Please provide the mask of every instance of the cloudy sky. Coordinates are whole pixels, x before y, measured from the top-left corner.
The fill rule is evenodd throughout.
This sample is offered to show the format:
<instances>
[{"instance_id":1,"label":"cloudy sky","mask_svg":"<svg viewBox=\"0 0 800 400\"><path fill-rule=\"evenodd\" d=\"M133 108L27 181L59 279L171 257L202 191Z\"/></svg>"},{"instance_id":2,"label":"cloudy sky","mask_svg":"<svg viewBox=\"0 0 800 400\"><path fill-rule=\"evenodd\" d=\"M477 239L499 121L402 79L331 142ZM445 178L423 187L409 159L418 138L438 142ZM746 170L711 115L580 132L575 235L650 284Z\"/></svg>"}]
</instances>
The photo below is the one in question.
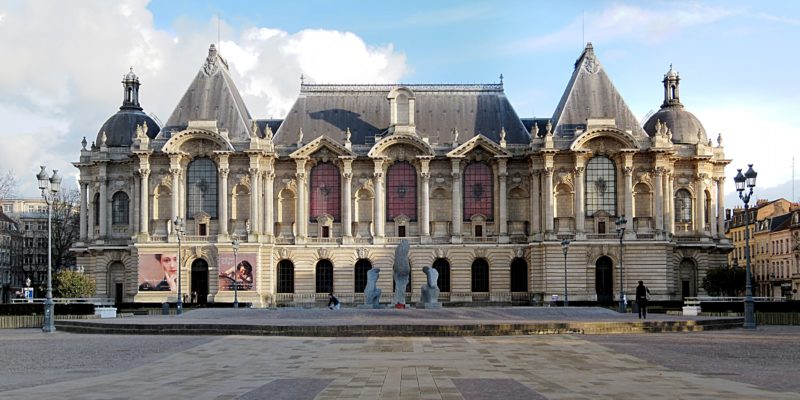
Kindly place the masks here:
<instances>
[{"instance_id":1,"label":"cloudy sky","mask_svg":"<svg viewBox=\"0 0 800 400\"><path fill-rule=\"evenodd\" d=\"M671 63L680 73L682 102L702 121L710 137L723 136L726 153L733 161L727 175L751 162L759 172L759 188L790 182L800 122L800 86L792 74L800 59L800 2L692 1L582 1L560 2L506 1L425 1L383 2L350 0L278 2L161 0L95 1L26 1L0 0L0 47L5 55L0 81L0 171L13 170L17 175L19 195L35 196L38 164L60 169L73 186L78 171L69 164L78 158L82 136L93 142L102 123L117 110L122 100L121 78L132 65L142 82L140 101L147 112L165 122L205 58L209 44L218 42L251 114L258 118L283 118L298 93L300 76L317 83L495 83L502 72L506 92L520 116L551 116L586 41L590 41L612 80L640 121L662 102L661 79Z\"/></svg>"}]
</instances>

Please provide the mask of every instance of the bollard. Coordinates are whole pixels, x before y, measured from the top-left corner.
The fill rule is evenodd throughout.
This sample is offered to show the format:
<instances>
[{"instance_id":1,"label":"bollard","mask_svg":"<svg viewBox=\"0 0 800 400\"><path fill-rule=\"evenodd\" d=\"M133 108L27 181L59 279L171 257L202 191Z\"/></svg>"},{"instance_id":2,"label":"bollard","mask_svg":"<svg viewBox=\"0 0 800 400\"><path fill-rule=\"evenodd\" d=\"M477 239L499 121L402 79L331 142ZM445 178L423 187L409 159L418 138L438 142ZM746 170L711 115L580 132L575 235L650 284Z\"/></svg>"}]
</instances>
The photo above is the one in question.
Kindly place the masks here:
<instances>
[{"instance_id":1,"label":"bollard","mask_svg":"<svg viewBox=\"0 0 800 400\"><path fill-rule=\"evenodd\" d=\"M169 303L165 302L163 303L162 304L162 315L169 315L170 311L169 310Z\"/></svg>"}]
</instances>

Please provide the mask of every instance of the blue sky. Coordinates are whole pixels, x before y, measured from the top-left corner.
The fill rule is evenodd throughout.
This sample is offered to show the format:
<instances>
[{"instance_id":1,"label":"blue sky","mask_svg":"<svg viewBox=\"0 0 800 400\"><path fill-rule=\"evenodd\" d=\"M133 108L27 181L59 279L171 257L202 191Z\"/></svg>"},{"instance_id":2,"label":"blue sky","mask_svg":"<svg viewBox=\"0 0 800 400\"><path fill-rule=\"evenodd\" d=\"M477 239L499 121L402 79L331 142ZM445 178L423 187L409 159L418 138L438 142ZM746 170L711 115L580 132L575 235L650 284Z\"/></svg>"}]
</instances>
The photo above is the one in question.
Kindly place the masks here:
<instances>
[{"instance_id":1,"label":"blue sky","mask_svg":"<svg viewBox=\"0 0 800 400\"><path fill-rule=\"evenodd\" d=\"M496 82L503 73L506 93L520 116L550 117L559 100L586 41L592 42L603 66L636 116L641 119L662 102L661 79L671 63L681 73L681 101L702 121L711 139L722 133L727 156L736 167L755 162L762 187L773 186L789 181L800 116L795 110L800 94L793 72L800 59L796 38L800 37L800 2L694 1L403 1L241 1L131 0L126 1L34 2L0 0L0 41L10 58L23 65L0 81L0 113L13 127L0 137L50 135L47 151L15 151L32 166L14 164L14 170L36 173L38 163L55 164L75 175L68 162L77 159L81 136L91 141L106 118L115 112L120 100L119 79L131 64L143 80L142 101L145 108L165 121L203 60L208 44L217 41L217 15L221 20L222 54L231 62L236 80L253 117L281 117L297 93L300 73L317 82L356 82L459 83ZM11 163L0 160L0 169L9 169ZM57 76L62 79L47 81L45 76ZM31 194L25 184L20 192ZM730 180L725 189L734 190Z\"/></svg>"}]
</instances>

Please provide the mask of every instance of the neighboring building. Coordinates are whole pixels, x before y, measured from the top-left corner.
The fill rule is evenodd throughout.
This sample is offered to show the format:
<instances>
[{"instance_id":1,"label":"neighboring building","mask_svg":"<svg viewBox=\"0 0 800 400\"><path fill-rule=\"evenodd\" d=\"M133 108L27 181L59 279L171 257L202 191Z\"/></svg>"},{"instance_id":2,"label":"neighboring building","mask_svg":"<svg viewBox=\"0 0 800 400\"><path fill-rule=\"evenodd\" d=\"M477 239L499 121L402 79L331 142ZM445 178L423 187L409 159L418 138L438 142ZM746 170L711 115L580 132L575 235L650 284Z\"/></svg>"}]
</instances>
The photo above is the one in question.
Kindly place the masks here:
<instances>
[{"instance_id":1,"label":"neighboring building","mask_svg":"<svg viewBox=\"0 0 800 400\"><path fill-rule=\"evenodd\" d=\"M47 203L42 199L23 199L5 199L0 202L6 215L18 222L22 232L22 267L14 273L13 280L21 285L27 278L31 278L31 285L36 288L46 286L48 254L48 225Z\"/></svg>"},{"instance_id":2,"label":"neighboring building","mask_svg":"<svg viewBox=\"0 0 800 400\"><path fill-rule=\"evenodd\" d=\"M7 303L15 296L17 291L23 286L23 280L19 279L19 272L22 268L22 246L23 242L21 233L19 223L8 216L0 209L0 302Z\"/></svg>"},{"instance_id":3,"label":"neighboring building","mask_svg":"<svg viewBox=\"0 0 800 400\"><path fill-rule=\"evenodd\" d=\"M391 266L395 247L403 238L412 242L410 297L418 299L423 265L437 268L443 301L474 301L543 298L563 293L565 276L561 239L571 239L567 262L570 301L614 301L622 288L630 296L638 280L646 281L656 300L674 300L703 293L699 283L707 268L725 264L731 247L724 234L724 168L728 163L719 138L714 146L699 121L680 103L680 77L671 69L664 75L662 108L641 126L616 90L589 43L575 64L574 72L551 119L521 119L505 96L503 84L335 85L301 83L298 99L284 120L253 120L229 73L228 66L214 46L163 128L145 114L138 101L139 79L132 71L123 78L123 106L100 128L95 142L88 148L85 140L76 166L80 171L81 201L80 240L73 249L86 272L97 277L98 293L121 301L158 302L176 298L175 268L182 272L182 293L197 295L198 301L232 302L229 278L233 260L231 240L241 241L237 259L247 261L253 275L252 289L239 291L239 300L262 305L273 299L283 303L315 302L334 290L345 302L359 301L370 267L383 268L378 285L388 301L393 290ZM627 215L623 261L614 222ZM179 254L174 219L186 221ZM624 260L622 287L619 272Z\"/></svg>"},{"instance_id":4,"label":"neighboring building","mask_svg":"<svg viewBox=\"0 0 800 400\"><path fill-rule=\"evenodd\" d=\"M755 234L763 231L768 228L756 229L756 222L775 216L788 213L792 202L782 198L771 201L760 199L755 201L755 203L749 207L749 216L747 219L743 207L738 207L727 210L725 225L725 230L727 237L733 245L733 250L729 255L728 264L732 265L736 264L744 266L745 256L745 226L749 227L751 253L751 262L756 254L767 254L756 250Z\"/></svg>"}]
</instances>

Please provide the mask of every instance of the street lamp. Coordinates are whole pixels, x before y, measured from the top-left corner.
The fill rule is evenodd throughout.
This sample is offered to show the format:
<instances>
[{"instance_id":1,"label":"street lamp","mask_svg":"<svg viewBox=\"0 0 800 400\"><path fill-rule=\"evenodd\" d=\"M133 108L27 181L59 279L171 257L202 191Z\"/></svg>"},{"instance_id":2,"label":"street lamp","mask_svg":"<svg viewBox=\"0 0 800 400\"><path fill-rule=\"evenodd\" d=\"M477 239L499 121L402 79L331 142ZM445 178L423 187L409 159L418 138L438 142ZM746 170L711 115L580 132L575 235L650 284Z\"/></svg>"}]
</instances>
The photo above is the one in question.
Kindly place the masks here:
<instances>
[{"instance_id":1,"label":"street lamp","mask_svg":"<svg viewBox=\"0 0 800 400\"><path fill-rule=\"evenodd\" d=\"M233 281L234 287L234 308L238 308L239 304L238 303L238 271L237 256L240 242L235 238L232 243L234 258L234 283Z\"/></svg>"},{"instance_id":2,"label":"street lamp","mask_svg":"<svg viewBox=\"0 0 800 400\"><path fill-rule=\"evenodd\" d=\"M570 240L564 239L561 243L562 248L564 256L564 306L567 307L568 305L568 294L567 273L567 257L568 249L570 244Z\"/></svg>"},{"instance_id":3,"label":"street lamp","mask_svg":"<svg viewBox=\"0 0 800 400\"><path fill-rule=\"evenodd\" d=\"M52 295L52 205L59 191L62 178L58 174L58 170L53 170L53 175L49 177L45 166L41 166L41 170L36 176L39 183L39 187L42 196L48 207L48 262L47 291L45 305L45 309L44 322L42 327L42 331L48 333L53 333L56 329L54 325L54 305Z\"/></svg>"},{"instance_id":4,"label":"street lamp","mask_svg":"<svg viewBox=\"0 0 800 400\"><path fill-rule=\"evenodd\" d=\"M185 225L183 219L177 216L173 222L178 242L178 277L177 281L178 291L178 295L176 308L177 315L181 315L183 303L182 304L181 281L181 244L182 236L185 230Z\"/></svg>"},{"instance_id":5,"label":"street lamp","mask_svg":"<svg viewBox=\"0 0 800 400\"><path fill-rule=\"evenodd\" d=\"M750 237L749 232L749 202L755 186L757 174L752 168L753 164L748 164L748 169L743 175L741 169L737 169L738 173L734 178L736 189L740 198L744 202L745 216L745 247L746 269L746 290L744 304L744 320L743 328L748 329L756 329L756 322L754 312L754 302L752 294L751 273L751 261L749 241ZM745 188L749 189L745 194Z\"/></svg>"},{"instance_id":6,"label":"street lamp","mask_svg":"<svg viewBox=\"0 0 800 400\"><path fill-rule=\"evenodd\" d=\"M622 215L614 222L617 226L616 230L619 234L620 250L620 281L619 304L619 313L626 313L626 308L624 302L623 271L624 266L623 262L624 254L623 240L624 236L625 228L627 221L624 215Z\"/></svg>"}]
</instances>

